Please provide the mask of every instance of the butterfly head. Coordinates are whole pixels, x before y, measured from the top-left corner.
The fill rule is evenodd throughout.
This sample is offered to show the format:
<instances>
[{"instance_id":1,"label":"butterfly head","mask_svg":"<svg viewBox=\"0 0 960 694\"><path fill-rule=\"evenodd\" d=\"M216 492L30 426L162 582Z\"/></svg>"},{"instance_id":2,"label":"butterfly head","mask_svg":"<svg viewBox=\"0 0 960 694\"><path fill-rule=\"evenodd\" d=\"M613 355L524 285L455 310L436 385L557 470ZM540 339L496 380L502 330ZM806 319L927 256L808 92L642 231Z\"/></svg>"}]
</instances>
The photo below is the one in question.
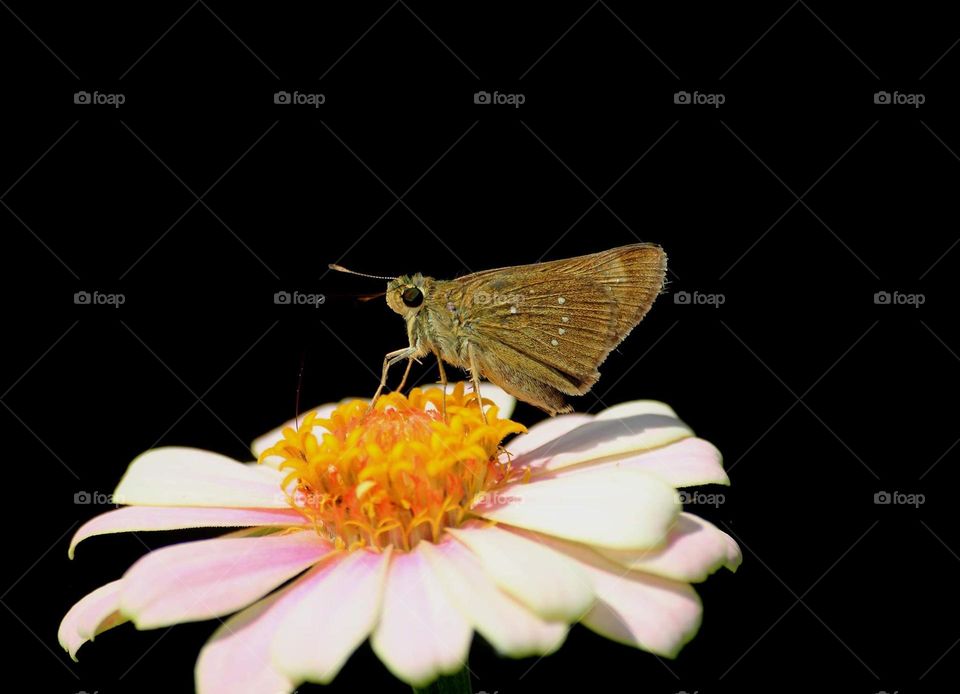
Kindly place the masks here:
<instances>
[{"instance_id":1,"label":"butterfly head","mask_svg":"<svg viewBox=\"0 0 960 694\"><path fill-rule=\"evenodd\" d=\"M388 304L392 310L406 317L416 314L422 305L429 291L428 282L429 278L425 278L422 274L418 273L414 275L403 275L389 282L387 287L386 298Z\"/></svg>"}]
</instances>

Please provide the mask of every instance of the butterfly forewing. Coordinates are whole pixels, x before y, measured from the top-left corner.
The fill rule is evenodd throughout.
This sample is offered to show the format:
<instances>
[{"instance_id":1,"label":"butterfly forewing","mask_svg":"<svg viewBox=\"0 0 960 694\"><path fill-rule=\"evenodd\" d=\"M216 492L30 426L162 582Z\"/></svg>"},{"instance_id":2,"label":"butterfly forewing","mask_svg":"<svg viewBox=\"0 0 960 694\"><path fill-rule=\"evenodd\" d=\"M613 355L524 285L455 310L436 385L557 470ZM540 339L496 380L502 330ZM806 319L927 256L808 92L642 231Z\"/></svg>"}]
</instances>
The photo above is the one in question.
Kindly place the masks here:
<instances>
[{"instance_id":1,"label":"butterfly forewing","mask_svg":"<svg viewBox=\"0 0 960 694\"><path fill-rule=\"evenodd\" d=\"M598 366L644 316L663 287L666 258L660 247L650 244L637 244L581 257L475 273L445 284L447 293L455 292L462 328L482 375L521 398L557 412L568 409L561 394L583 394L599 379Z\"/></svg>"}]
</instances>

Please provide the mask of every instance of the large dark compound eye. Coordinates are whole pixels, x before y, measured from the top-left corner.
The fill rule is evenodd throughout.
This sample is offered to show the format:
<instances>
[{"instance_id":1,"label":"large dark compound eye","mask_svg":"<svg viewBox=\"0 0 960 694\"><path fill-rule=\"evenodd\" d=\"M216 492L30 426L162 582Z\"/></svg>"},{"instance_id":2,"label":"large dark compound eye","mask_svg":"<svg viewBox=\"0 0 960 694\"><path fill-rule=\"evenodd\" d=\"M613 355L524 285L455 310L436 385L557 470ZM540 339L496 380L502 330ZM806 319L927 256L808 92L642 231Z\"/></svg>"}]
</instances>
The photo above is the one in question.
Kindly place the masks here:
<instances>
[{"instance_id":1,"label":"large dark compound eye","mask_svg":"<svg viewBox=\"0 0 960 694\"><path fill-rule=\"evenodd\" d=\"M423 301L423 293L418 287L408 287L402 292L401 297L403 302L407 307L414 308L419 307Z\"/></svg>"}]
</instances>

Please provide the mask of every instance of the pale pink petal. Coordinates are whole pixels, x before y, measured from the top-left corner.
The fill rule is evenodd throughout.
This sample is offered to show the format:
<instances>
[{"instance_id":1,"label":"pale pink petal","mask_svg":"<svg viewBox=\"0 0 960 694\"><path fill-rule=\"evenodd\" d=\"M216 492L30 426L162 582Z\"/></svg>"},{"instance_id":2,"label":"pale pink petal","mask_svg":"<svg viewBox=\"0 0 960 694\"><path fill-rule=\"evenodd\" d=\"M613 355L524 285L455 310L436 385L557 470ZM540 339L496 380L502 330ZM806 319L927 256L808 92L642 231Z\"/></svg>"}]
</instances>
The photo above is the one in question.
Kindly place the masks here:
<instances>
[{"instance_id":1,"label":"pale pink petal","mask_svg":"<svg viewBox=\"0 0 960 694\"><path fill-rule=\"evenodd\" d=\"M623 456L660 447L693 435L692 430L683 423L667 405L654 401L637 401L616 406L602 412L595 416L592 421L586 422L538 448L516 458L514 464L518 466L529 466L535 473L554 471L583 463Z\"/></svg>"},{"instance_id":2,"label":"pale pink petal","mask_svg":"<svg viewBox=\"0 0 960 694\"><path fill-rule=\"evenodd\" d=\"M655 475L675 488L708 484L730 485L730 481L722 466L722 457L718 449L709 442L699 438L691 437L672 443L661 448L607 461L597 461L580 467L563 469L556 474L563 475L573 475L583 471L606 467L636 469Z\"/></svg>"},{"instance_id":3,"label":"pale pink petal","mask_svg":"<svg viewBox=\"0 0 960 694\"><path fill-rule=\"evenodd\" d=\"M281 621L293 610L297 609L302 599L312 591L317 577L331 570L345 555L341 553L333 553L288 586L276 592L233 616L221 625L202 649L195 667L196 690L200 694L219 694L223 692L234 694L274 694L292 692L297 684L275 669L270 655L271 645Z\"/></svg>"},{"instance_id":4,"label":"pale pink petal","mask_svg":"<svg viewBox=\"0 0 960 694\"><path fill-rule=\"evenodd\" d=\"M662 544L680 509L677 491L657 477L640 471L603 468L595 470L585 470L575 475L536 478L528 483L518 482L479 496L472 512L487 519L580 542L621 549L649 548Z\"/></svg>"},{"instance_id":5,"label":"pale pink petal","mask_svg":"<svg viewBox=\"0 0 960 694\"><path fill-rule=\"evenodd\" d=\"M433 569L422 554L424 543L420 543L411 552L394 554L390 564L379 622L371 637L371 646L390 671L398 678L416 687L424 686L441 674L450 674L460 671L465 665L473 632L472 627L451 602Z\"/></svg>"},{"instance_id":6,"label":"pale pink petal","mask_svg":"<svg viewBox=\"0 0 960 694\"><path fill-rule=\"evenodd\" d=\"M379 553L361 549L353 551L329 571L317 574L311 582L311 588L294 610L283 619L272 642L271 655L275 667L295 682L309 681L325 684L333 679L351 654L369 635L377 623L390 555L390 551Z\"/></svg>"},{"instance_id":7,"label":"pale pink petal","mask_svg":"<svg viewBox=\"0 0 960 694\"><path fill-rule=\"evenodd\" d=\"M166 447L146 451L132 462L114 493L114 500L118 503L133 505L240 507L261 508L288 508L289 504L280 487L284 475L271 467L244 465L225 456L193 448Z\"/></svg>"},{"instance_id":8,"label":"pale pink petal","mask_svg":"<svg viewBox=\"0 0 960 694\"><path fill-rule=\"evenodd\" d=\"M484 568L499 587L545 619L576 622L593 604L593 591L589 580L575 562L544 545L496 526L480 523L446 531L464 544L479 558Z\"/></svg>"},{"instance_id":9,"label":"pale pink petal","mask_svg":"<svg viewBox=\"0 0 960 694\"><path fill-rule=\"evenodd\" d=\"M557 439L580 426L594 420L594 416L577 413L569 413L546 419L530 427L526 434L518 434L505 445L508 451L517 457L536 451L537 453L529 457L545 457L550 454L549 445L553 440ZM545 446L543 451L537 451L541 446Z\"/></svg>"},{"instance_id":10,"label":"pale pink petal","mask_svg":"<svg viewBox=\"0 0 960 694\"><path fill-rule=\"evenodd\" d=\"M153 551L136 562L124 576L121 597L121 611L132 618L138 628L154 628L187 621L196 621L228 614L249 605L282 583L308 568L332 551L332 547L312 530L263 537L215 539L178 544Z\"/></svg>"},{"instance_id":11,"label":"pale pink petal","mask_svg":"<svg viewBox=\"0 0 960 694\"><path fill-rule=\"evenodd\" d=\"M689 584L628 570L585 546L551 538L541 538L549 545L577 560L593 582L597 602L582 621L585 626L607 638L673 659L698 631L702 615L702 606L698 595Z\"/></svg>"},{"instance_id":12,"label":"pale pink petal","mask_svg":"<svg viewBox=\"0 0 960 694\"><path fill-rule=\"evenodd\" d=\"M742 552L737 542L730 536L726 533L723 533L727 546L727 560L725 567L734 573L738 569L742 562L743 557Z\"/></svg>"},{"instance_id":13,"label":"pale pink petal","mask_svg":"<svg viewBox=\"0 0 960 694\"><path fill-rule=\"evenodd\" d=\"M600 553L626 568L653 574L683 582L697 582L705 580L711 573L724 566L734 572L739 565L739 548L735 556L731 556L731 547L736 548L736 543L726 534L710 523L694 515L682 513L670 531L664 547L650 550L612 550L604 548L596 548Z\"/></svg>"},{"instance_id":14,"label":"pale pink petal","mask_svg":"<svg viewBox=\"0 0 960 694\"><path fill-rule=\"evenodd\" d=\"M262 537L285 532L288 528L279 527L258 526L252 527L242 528L216 536L221 539L228 538Z\"/></svg>"},{"instance_id":15,"label":"pale pink petal","mask_svg":"<svg viewBox=\"0 0 960 694\"><path fill-rule=\"evenodd\" d=\"M547 622L503 592L499 590L483 569L479 559L462 544L451 539L439 544L421 543L423 553L427 558L453 602L476 630L502 654L517 657L549 653L558 649L566 637L568 626L563 622Z\"/></svg>"},{"instance_id":16,"label":"pale pink petal","mask_svg":"<svg viewBox=\"0 0 960 694\"><path fill-rule=\"evenodd\" d=\"M310 524L302 514L292 509L260 509L238 508L130 506L113 510L92 518L77 531L72 540L68 552L69 557L73 559L75 547L82 541L93 536L113 533L137 531L153 531L205 527L276 526L302 526Z\"/></svg>"},{"instance_id":17,"label":"pale pink petal","mask_svg":"<svg viewBox=\"0 0 960 694\"><path fill-rule=\"evenodd\" d=\"M85 596L70 609L61 622L58 632L58 638L61 645L70 655L73 660L77 660L76 653L81 646L88 641L92 641L96 635L127 621L118 611L119 593L122 581L121 579L100 587Z\"/></svg>"}]
</instances>

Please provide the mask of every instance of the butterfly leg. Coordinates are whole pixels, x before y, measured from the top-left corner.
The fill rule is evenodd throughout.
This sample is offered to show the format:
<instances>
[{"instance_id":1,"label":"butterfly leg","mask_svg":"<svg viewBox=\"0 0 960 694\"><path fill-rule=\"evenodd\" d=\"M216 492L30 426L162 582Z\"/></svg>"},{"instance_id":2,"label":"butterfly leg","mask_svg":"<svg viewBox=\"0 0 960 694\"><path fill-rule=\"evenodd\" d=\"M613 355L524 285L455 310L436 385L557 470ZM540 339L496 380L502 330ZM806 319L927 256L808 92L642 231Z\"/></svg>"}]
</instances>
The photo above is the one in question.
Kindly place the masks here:
<instances>
[{"instance_id":1,"label":"butterfly leg","mask_svg":"<svg viewBox=\"0 0 960 694\"><path fill-rule=\"evenodd\" d=\"M408 378L413 363L415 359L413 357L409 357L408 360L407 365L400 384L396 389L397 392L402 392Z\"/></svg>"},{"instance_id":2,"label":"butterfly leg","mask_svg":"<svg viewBox=\"0 0 960 694\"><path fill-rule=\"evenodd\" d=\"M448 382L441 356L438 350L435 347L433 351L437 361L442 389L442 416L444 421L446 421L446 391Z\"/></svg>"},{"instance_id":3,"label":"butterfly leg","mask_svg":"<svg viewBox=\"0 0 960 694\"><path fill-rule=\"evenodd\" d=\"M416 347L410 346L386 354L384 359L380 384L375 394L371 400L370 408L372 409L375 405L386 385L387 377L390 366L405 359L413 359L417 351Z\"/></svg>"},{"instance_id":4,"label":"butterfly leg","mask_svg":"<svg viewBox=\"0 0 960 694\"><path fill-rule=\"evenodd\" d=\"M488 423L483 405L480 391L479 372L476 363L474 350L470 346L469 351L469 369L472 383L477 402L484 424Z\"/></svg>"}]
</instances>

